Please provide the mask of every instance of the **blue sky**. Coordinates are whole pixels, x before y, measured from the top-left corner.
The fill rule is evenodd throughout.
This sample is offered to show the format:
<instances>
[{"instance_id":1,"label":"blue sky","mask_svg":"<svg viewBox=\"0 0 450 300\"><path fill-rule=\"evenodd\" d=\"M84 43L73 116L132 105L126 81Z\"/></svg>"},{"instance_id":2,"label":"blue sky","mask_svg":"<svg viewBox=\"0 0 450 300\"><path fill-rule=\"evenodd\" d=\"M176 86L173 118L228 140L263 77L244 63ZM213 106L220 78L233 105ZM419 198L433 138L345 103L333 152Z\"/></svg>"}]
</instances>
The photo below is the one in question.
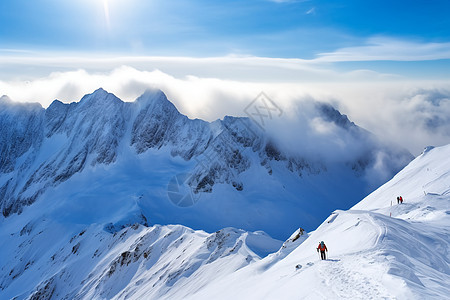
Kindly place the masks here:
<instances>
[{"instance_id":1,"label":"blue sky","mask_svg":"<svg viewBox=\"0 0 450 300\"><path fill-rule=\"evenodd\" d=\"M3 53L18 50L81 53L94 53L118 55L175 56L203 57L222 56L231 54L275 57L312 59L321 53L332 52L337 49L364 45L371 37L380 37L417 43L450 43L450 1L289 1L249 0L245 1L179 0L164 1L158 0L13 0L7 0L0 3L0 47Z\"/></svg>"},{"instance_id":2,"label":"blue sky","mask_svg":"<svg viewBox=\"0 0 450 300\"><path fill-rule=\"evenodd\" d=\"M450 0L412 1L362 1L230 0L226 1L200 0L1 0L0 5L0 95L6 94L14 100L24 102L39 102L46 108L55 98L65 102L77 101L85 94L102 87L127 101L132 101L150 87L162 89L183 113L190 117L211 120L228 115L242 115L242 108L263 90L288 111L293 102L311 98L331 103L358 124L394 143L401 143L417 155L426 144L441 145L450 143L450 37ZM430 124L440 125L431 129Z\"/></svg>"}]
</instances>

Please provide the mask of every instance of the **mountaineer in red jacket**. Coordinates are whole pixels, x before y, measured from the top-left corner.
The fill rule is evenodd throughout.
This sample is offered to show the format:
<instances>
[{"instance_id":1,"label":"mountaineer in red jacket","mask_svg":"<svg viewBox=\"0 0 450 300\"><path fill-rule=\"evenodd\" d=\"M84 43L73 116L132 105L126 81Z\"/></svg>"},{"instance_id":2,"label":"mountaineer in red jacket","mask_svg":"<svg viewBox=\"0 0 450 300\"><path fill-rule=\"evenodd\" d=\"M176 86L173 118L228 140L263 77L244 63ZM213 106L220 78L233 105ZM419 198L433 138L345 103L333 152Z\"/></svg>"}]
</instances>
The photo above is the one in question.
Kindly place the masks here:
<instances>
[{"instance_id":1,"label":"mountaineer in red jacket","mask_svg":"<svg viewBox=\"0 0 450 300\"><path fill-rule=\"evenodd\" d=\"M324 260L326 259L326 257L325 251L328 252L327 248L323 241L321 241L318 246L317 248L317 252L319 252L320 249L321 259Z\"/></svg>"}]
</instances>

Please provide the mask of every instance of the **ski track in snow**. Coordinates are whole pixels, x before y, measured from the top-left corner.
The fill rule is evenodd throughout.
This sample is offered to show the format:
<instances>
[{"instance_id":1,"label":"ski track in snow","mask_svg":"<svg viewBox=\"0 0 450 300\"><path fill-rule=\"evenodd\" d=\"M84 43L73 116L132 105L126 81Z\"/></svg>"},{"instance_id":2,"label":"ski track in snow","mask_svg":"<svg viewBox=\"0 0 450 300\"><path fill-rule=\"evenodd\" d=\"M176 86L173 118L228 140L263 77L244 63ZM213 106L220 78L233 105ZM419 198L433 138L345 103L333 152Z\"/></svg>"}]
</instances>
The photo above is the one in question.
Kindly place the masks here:
<instances>
[{"instance_id":1,"label":"ski track in snow","mask_svg":"<svg viewBox=\"0 0 450 300\"><path fill-rule=\"evenodd\" d=\"M372 248L368 250L364 250L359 253L348 256L341 256L337 259L331 258L320 262L318 266L318 276L323 279L325 284L332 290L339 299L388 299L389 295L386 290L379 281L359 271L359 270L367 261L371 261L371 257ZM368 220L380 231L375 242L374 246L379 245L384 239L387 233L387 228L385 224L378 224L371 215L366 215Z\"/></svg>"},{"instance_id":2,"label":"ski track in snow","mask_svg":"<svg viewBox=\"0 0 450 300\"><path fill-rule=\"evenodd\" d=\"M326 299L389 299L390 295L379 281L359 270L369 261L373 262L372 255L373 247L377 247L381 243L385 237L387 232L387 227L383 224L378 224L370 214L362 213L358 218L358 223L354 226L358 226L360 221L368 221L378 230L378 234L374 244L370 248L347 255L340 255L336 257L328 256L326 260L321 260L316 264L316 275L321 281L324 286L323 290L328 291L325 293L319 293ZM336 215L332 220L336 219Z\"/></svg>"},{"instance_id":3,"label":"ski track in snow","mask_svg":"<svg viewBox=\"0 0 450 300\"><path fill-rule=\"evenodd\" d=\"M342 299L379 299L390 298L383 286L376 280L357 270L361 267L362 261L366 260L367 256L364 256L360 259L355 259L355 255L350 257L344 257L334 260L327 260L320 263L318 269L318 273L319 277L323 278L325 285L333 291L337 298Z\"/></svg>"},{"instance_id":4,"label":"ski track in snow","mask_svg":"<svg viewBox=\"0 0 450 300\"><path fill-rule=\"evenodd\" d=\"M383 242L388 233L388 231L387 227L385 223L379 223L375 221L373 217L369 215L368 218L376 228L377 226L379 230L379 234L377 239L375 243L375 245L379 245L382 241Z\"/></svg>"}]
</instances>

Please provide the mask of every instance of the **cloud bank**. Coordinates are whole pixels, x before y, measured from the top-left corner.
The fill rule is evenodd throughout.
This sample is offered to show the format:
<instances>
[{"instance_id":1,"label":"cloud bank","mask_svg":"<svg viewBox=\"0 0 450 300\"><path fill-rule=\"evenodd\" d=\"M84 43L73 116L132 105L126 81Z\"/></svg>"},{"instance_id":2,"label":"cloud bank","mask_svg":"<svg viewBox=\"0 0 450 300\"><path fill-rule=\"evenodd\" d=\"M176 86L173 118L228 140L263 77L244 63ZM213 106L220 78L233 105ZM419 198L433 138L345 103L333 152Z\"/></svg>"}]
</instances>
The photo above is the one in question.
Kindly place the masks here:
<instances>
[{"instance_id":1,"label":"cloud bank","mask_svg":"<svg viewBox=\"0 0 450 300\"><path fill-rule=\"evenodd\" d=\"M391 143L403 146L417 156L426 145L441 145L450 143L450 85L448 81L390 81L370 80L364 81L347 79L346 83L334 82L306 82L249 81L222 79L193 76L173 76L158 70L144 71L125 66L117 68L110 72L92 72L80 69L76 71L56 72L46 76L30 80L20 80L0 81L0 94L5 94L15 101L39 102L46 108L55 98L64 102L79 101L83 95L102 87L125 101L132 101L149 88L157 88L163 90L182 113L192 118L200 118L210 121L229 115L245 116L244 108L263 90L283 111L288 112L300 102L311 99L331 104L343 113L348 115L351 121ZM300 126L293 117L285 114L286 131L298 132L296 126ZM369 73L372 78L380 75Z\"/></svg>"},{"instance_id":2,"label":"cloud bank","mask_svg":"<svg viewBox=\"0 0 450 300\"><path fill-rule=\"evenodd\" d=\"M317 61L330 62L369 61L378 61L382 60L387 61L422 61L448 59L450 58L450 43L422 43L410 41L394 39L380 36L369 38L364 45L353 47L342 48L332 52L319 54Z\"/></svg>"}]
</instances>

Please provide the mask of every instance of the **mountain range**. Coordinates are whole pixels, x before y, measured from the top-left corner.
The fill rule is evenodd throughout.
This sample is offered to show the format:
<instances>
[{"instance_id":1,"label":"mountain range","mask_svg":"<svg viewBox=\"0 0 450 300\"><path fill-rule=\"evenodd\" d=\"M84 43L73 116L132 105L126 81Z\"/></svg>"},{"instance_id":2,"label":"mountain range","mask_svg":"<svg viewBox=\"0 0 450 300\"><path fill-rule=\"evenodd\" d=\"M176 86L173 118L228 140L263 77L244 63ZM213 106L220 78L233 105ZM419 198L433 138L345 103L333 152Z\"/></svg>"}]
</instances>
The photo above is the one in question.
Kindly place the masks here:
<instances>
[{"instance_id":1,"label":"mountain range","mask_svg":"<svg viewBox=\"0 0 450 300\"><path fill-rule=\"evenodd\" d=\"M213 232L230 226L252 231L262 230L275 238L284 239L300 226L310 231L318 225L336 208L348 209L376 187L368 178L368 174L383 165L385 177L390 178L413 158L408 152L400 148L384 144L372 134L356 125L329 104L314 102L312 115L299 117L310 123L317 120L358 142L356 153L335 161L327 161L322 158L285 150L279 142L251 118L227 116L213 122L191 119L180 113L160 90L149 90L133 102L124 102L101 88L77 101L68 104L55 100L46 110L38 104L12 102L6 95L0 99L0 205L3 218L22 213L32 204L46 206L46 213L54 219L79 225L104 224L107 231L114 232L134 223L145 225L162 224L180 224L198 230ZM333 149L334 145L325 143L322 147ZM347 143L344 136L341 143Z\"/></svg>"}]
</instances>

